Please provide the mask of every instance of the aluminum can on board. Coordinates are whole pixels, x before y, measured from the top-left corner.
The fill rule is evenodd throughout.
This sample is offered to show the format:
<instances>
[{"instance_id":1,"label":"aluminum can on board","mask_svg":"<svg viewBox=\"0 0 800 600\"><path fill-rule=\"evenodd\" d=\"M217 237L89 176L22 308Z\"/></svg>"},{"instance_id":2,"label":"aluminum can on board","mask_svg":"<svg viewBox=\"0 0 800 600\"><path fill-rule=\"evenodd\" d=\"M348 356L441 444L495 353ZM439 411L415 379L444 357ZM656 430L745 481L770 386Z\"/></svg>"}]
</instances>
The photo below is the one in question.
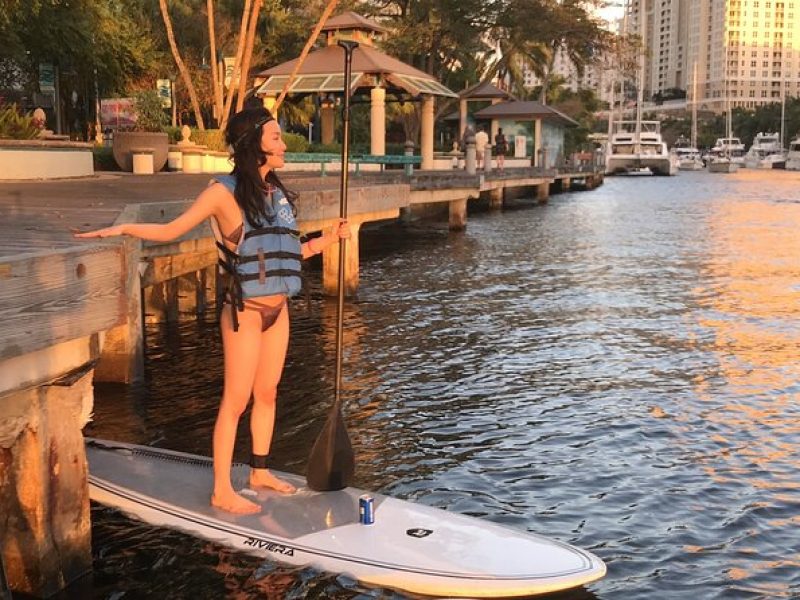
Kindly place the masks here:
<instances>
[{"instance_id":1,"label":"aluminum can on board","mask_svg":"<svg viewBox=\"0 0 800 600\"><path fill-rule=\"evenodd\" d=\"M359 497L359 520L361 524L368 525L373 524L375 520L374 507L374 500L372 496L366 494Z\"/></svg>"}]
</instances>

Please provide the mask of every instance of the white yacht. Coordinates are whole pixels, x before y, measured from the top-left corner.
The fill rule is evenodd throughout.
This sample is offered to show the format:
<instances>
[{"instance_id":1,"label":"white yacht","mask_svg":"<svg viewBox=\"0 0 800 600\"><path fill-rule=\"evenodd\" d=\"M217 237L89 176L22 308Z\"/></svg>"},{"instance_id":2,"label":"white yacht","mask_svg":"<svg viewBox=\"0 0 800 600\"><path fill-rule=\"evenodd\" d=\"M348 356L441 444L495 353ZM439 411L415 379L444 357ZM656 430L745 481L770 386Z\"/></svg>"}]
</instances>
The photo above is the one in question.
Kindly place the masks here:
<instances>
[{"instance_id":1,"label":"white yacht","mask_svg":"<svg viewBox=\"0 0 800 600\"><path fill-rule=\"evenodd\" d=\"M706 162L708 171L711 173L734 173L738 171L740 164L729 157L725 155L712 154L708 156Z\"/></svg>"},{"instance_id":2,"label":"white yacht","mask_svg":"<svg viewBox=\"0 0 800 600\"><path fill-rule=\"evenodd\" d=\"M606 174L640 174L649 172L654 175L675 175L677 170L677 163L668 151L666 143L662 140L659 121L639 121L637 126L637 121L618 121L613 124L613 131L608 146L606 157Z\"/></svg>"},{"instance_id":3,"label":"white yacht","mask_svg":"<svg viewBox=\"0 0 800 600\"><path fill-rule=\"evenodd\" d=\"M739 165L744 165L745 146L738 137L728 136L729 137L718 138L707 156L707 160L714 158L725 157L729 157L731 161Z\"/></svg>"},{"instance_id":4,"label":"white yacht","mask_svg":"<svg viewBox=\"0 0 800 600\"><path fill-rule=\"evenodd\" d=\"M744 165L748 168L775 169L785 168L786 160L779 133L760 132L757 133L751 146L744 159Z\"/></svg>"},{"instance_id":5,"label":"white yacht","mask_svg":"<svg viewBox=\"0 0 800 600\"><path fill-rule=\"evenodd\" d=\"M701 158L700 151L692 145L689 139L681 135L676 141L671 150L679 170L695 171L704 169L704 164Z\"/></svg>"},{"instance_id":6,"label":"white yacht","mask_svg":"<svg viewBox=\"0 0 800 600\"><path fill-rule=\"evenodd\" d=\"M789 142L789 149L786 158L785 168L788 170L800 171L800 135L797 136Z\"/></svg>"}]
</instances>

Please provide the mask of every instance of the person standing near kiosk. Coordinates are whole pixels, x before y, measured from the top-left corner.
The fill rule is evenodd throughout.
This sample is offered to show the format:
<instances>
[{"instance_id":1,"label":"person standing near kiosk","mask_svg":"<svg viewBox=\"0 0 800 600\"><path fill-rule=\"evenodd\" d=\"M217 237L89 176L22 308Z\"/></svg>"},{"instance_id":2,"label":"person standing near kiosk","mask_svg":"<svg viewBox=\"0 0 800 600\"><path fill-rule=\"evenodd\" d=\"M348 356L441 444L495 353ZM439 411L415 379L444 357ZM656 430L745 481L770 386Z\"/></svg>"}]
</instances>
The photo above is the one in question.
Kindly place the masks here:
<instances>
[{"instance_id":1,"label":"person standing near kiosk","mask_svg":"<svg viewBox=\"0 0 800 600\"><path fill-rule=\"evenodd\" d=\"M507 142L502 128L499 128L494 140L494 151L497 158L498 167L501 172L504 170L504 161L507 150Z\"/></svg>"}]
</instances>

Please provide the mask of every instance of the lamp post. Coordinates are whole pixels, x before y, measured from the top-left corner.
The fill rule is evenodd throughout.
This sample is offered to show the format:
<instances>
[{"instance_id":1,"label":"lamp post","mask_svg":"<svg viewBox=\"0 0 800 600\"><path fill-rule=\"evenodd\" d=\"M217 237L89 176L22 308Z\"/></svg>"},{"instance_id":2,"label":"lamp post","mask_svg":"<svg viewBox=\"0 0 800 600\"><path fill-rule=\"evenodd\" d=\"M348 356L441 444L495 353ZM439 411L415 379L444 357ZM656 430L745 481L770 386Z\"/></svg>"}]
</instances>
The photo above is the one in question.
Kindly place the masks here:
<instances>
[{"instance_id":1,"label":"lamp post","mask_svg":"<svg viewBox=\"0 0 800 600\"><path fill-rule=\"evenodd\" d=\"M169 78L170 82L171 108L171 123L172 127L177 127L177 116L175 86L177 78L176 74L170 74Z\"/></svg>"}]
</instances>

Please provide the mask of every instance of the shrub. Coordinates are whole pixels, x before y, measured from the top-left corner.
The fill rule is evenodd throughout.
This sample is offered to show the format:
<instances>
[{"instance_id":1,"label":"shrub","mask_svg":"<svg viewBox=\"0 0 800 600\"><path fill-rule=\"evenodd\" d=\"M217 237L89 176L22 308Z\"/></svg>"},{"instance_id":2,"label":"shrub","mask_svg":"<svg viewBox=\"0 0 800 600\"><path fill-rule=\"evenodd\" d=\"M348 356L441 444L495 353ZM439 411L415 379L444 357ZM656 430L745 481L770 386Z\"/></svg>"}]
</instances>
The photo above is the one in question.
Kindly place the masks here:
<instances>
[{"instance_id":1,"label":"shrub","mask_svg":"<svg viewBox=\"0 0 800 600\"><path fill-rule=\"evenodd\" d=\"M155 90L144 90L136 93L134 97L134 105L137 116L137 120L133 131L148 132L162 132L169 122L169 120L161 104L161 99Z\"/></svg>"},{"instance_id":2,"label":"shrub","mask_svg":"<svg viewBox=\"0 0 800 600\"><path fill-rule=\"evenodd\" d=\"M168 134L170 144L175 144L182 139L181 132L181 127L166 126L162 130Z\"/></svg>"},{"instance_id":3,"label":"shrub","mask_svg":"<svg viewBox=\"0 0 800 600\"><path fill-rule=\"evenodd\" d=\"M300 153L308 152L309 144L306 138L302 135L291 133L283 133L283 140L287 147L287 152Z\"/></svg>"},{"instance_id":4,"label":"shrub","mask_svg":"<svg viewBox=\"0 0 800 600\"><path fill-rule=\"evenodd\" d=\"M93 146L93 155L94 171L121 171L113 155L113 150L111 147L97 146Z\"/></svg>"},{"instance_id":5,"label":"shrub","mask_svg":"<svg viewBox=\"0 0 800 600\"><path fill-rule=\"evenodd\" d=\"M314 143L309 145L307 151L311 153L329 153L340 154L342 150L341 144L337 143L326 144L318 143Z\"/></svg>"},{"instance_id":6,"label":"shrub","mask_svg":"<svg viewBox=\"0 0 800 600\"><path fill-rule=\"evenodd\" d=\"M37 138L40 132L40 130L32 116L20 114L15 103L4 106L0 105L0 138L24 140Z\"/></svg>"},{"instance_id":7,"label":"shrub","mask_svg":"<svg viewBox=\"0 0 800 600\"><path fill-rule=\"evenodd\" d=\"M196 129L192 129L191 139L195 144L208 147L209 150L221 152L228 152L227 144L225 143L223 131L218 129L210 129L202 131ZM178 134L178 140L180 140L180 134Z\"/></svg>"}]
</instances>

